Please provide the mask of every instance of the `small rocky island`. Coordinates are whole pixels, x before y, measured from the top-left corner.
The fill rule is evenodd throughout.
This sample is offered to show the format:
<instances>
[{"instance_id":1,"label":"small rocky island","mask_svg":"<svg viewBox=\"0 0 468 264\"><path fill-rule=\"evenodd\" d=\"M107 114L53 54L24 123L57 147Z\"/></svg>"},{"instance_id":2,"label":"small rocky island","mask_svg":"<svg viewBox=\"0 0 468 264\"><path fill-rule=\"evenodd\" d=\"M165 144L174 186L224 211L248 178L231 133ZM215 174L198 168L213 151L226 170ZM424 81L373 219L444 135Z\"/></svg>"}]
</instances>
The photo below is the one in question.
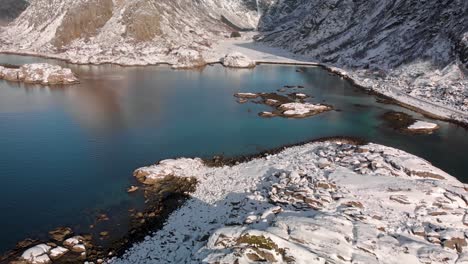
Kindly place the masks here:
<instances>
[{"instance_id":1,"label":"small rocky island","mask_svg":"<svg viewBox=\"0 0 468 264\"><path fill-rule=\"evenodd\" d=\"M79 82L78 78L77 78L70 68L63 68L57 65L53 65L45 63L35 63L33 64L26 64L18 67L9 65L0 66L0 79L15 82L21 82L33 84L49 85L70 84L75 84Z\"/></svg>"},{"instance_id":2,"label":"small rocky island","mask_svg":"<svg viewBox=\"0 0 468 264\"><path fill-rule=\"evenodd\" d=\"M235 93L234 97L238 98L238 103L244 103L254 99L260 98L260 101L253 101L256 103L263 104L274 108L274 111L264 111L259 113L259 116L269 118L278 116L288 118L303 118L310 117L334 109L330 106L322 104L315 104L310 102L306 102L305 99L311 97L302 93L291 93L287 95L284 95L276 93ZM285 86L291 88L295 88L299 86Z\"/></svg>"},{"instance_id":3,"label":"small rocky island","mask_svg":"<svg viewBox=\"0 0 468 264\"><path fill-rule=\"evenodd\" d=\"M256 66L256 62L250 59L250 58L243 54L239 52L235 52L225 55L221 60L222 64L226 67L235 68L253 68Z\"/></svg>"}]
</instances>

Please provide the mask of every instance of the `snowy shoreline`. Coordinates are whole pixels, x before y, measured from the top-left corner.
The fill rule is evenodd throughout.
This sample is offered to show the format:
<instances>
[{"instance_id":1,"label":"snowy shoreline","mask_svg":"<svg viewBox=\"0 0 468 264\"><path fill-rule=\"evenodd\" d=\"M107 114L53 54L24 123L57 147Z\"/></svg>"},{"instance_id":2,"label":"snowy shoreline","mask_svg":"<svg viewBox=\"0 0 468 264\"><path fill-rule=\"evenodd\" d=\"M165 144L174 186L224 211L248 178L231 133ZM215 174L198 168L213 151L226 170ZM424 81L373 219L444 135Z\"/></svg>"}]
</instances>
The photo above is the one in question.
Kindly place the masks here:
<instances>
[{"instance_id":1,"label":"snowy shoreline","mask_svg":"<svg viewBox=\"0 0 468 264\"><path fill-rule=\"evenodd\" d=\"M166 160L154 165L136 170L134 175L141 181L150 184L168 176L195 177L199 183L190 200L171 215L162 229L147 236L143 242L135 244L120 258L111 259L109 263L202 263L250 263L256 261L307 263L346 263L354 261L369 263L397 263L403 259L410 263L463 263L467 262L468 186L420 158L400 150L375 144L356 145L345 139L330 139L324 142L315 142L289 148L267 155L260 156L233 166L209 166L199 159L186 159Z\"/></svg>"},{"instance_id":2,"label":"snowy shoreline","mask_svg":"<svg viewBox=\"0 0 468 264\"><path fill-rule=\"evenodd\" d=\"M396 89L387 90L375 89L375 83L366 79L360 77L343 69L331 65L315 62L307 61L306 58L292 54L285 50L251 42L251 36L237 40L233 39L220 40L212 51L203 52L204 66L218 64L223 65L223 59L225 55L231 52L236 52L239 50L249 58L257 65L265 64L270 65L312 66L315 67L320 67L328 71L348 80L356 86L360 88L391 100L396 104L409 109L420 113L430 118L451 122L464 127L468 127L468 114L450 107L441 105L423 100L401 92ZM54 54L23 51L0 50L0 54L27 56L54 59L77 65L115 65L123 67L133 67L156 66L167 65L176 70L197 68L201 65L177 65L176 58L161 58L161 60L156 62L143 62L143 60L136 60L139 62L127 62L105 61L86 62L73 60L65 56ZM261 51L255 51L237 46L240 43L247 43L251 45L257 45L261 47Z\"/></svg>"}]
</instances>

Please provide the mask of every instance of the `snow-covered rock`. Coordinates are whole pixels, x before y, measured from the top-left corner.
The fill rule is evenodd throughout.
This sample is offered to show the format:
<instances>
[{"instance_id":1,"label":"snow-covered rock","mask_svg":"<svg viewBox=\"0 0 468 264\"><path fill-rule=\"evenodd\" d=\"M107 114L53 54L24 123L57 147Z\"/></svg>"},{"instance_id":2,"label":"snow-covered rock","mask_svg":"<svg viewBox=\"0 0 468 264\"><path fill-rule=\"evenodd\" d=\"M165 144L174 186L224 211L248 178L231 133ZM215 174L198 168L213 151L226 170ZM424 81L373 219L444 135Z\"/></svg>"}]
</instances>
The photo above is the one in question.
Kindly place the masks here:
<instances>
[{"instance_id":1,"label":"snow-covered rock","mask_svg":"<svg viewBox=\"0 0 468 264\"><path fill-rule=\"evenodd\" d=\"M190 173L187 173L187 168L191 168L195 170L196 168L200 168L204 165L201 159L190 159L182 158L175 160L164 160L155 165L150 166L141 168L135 170L134 175L139 181L145 184L153 184L159 180L165 177L170 176L187 177L191 177Z\"/></svg>"},{"instance_id":2,"label":"snow-covered rock","mask_svg":"<svg viewBox=\"0 0 468 264\"><path fill-rule=\"evenodd\" d=\"M256 63L245 55L241 53L237 52L226 54L222 60L222 64L226 67L237 68L252 68L256 66Z\"/></svg>"},{"instance_id":3,"label":"snow-covered rock","mask_svg":"<svg viewBox=\"0 0 468 264\"><path fill-rule=\"evenodd\" d=\"M408 127L409 130L418 132L421 131L433 131L437 129L438 129L439 126L436 124L423 121L416 121L416 122Z\"/></svg>"},{"instance_id":4,"label":"snow-covered rock","mask_svg":"<svg viewBox=\"0 0 468 264\"><path fill-rule=\"evenodd\" d=\"M43 63L36 63L34 64L25 64L18 68L10 68L0 67L0 79L4 79L8 81L14 81L27 83L47 85L64 84L73 84L78 82L77 78L70 69L60 67L60 66Z\"/></svg>"},{"instance_id":5,"label":"snow-covered rock","mask_svg":"<svg viewBox=\"0 0 468 264\"><path fill-rule=\"evenodd\" d=\"M52 260L54 260L58 259L64 255L68 252L69 252L69 250L63 247L58 246L50 250L50 254L49 255Z\"/></svg>"},{"instance_id":6,"label":"snow-covered rock","mask_svg":"<svg viewBox=\"0 0 468 264\"><path fill-rule=\"evenodd\" d=\"M331 110L332 109L328 106L318 104L304 103L292 102L294 103L289 103L283 104L278 107L279 110L283 111L282 114L287 117L289 117L300 118L318 114L327 111Z\"/></svg>"},{"instance_id":7,"label":"snow-covered rock","mask_svg":"<svg viewBox=\"0 0 468 264\"><path fill-rule=\"evenodd\" d=\"M36 246L35 246L27 250L21 255L21 259L25 260L27 263L32 264L47 264L51 263L51 260L48 254L51 248L51 247L45 244L41 244Z\"/></svg>"}]
</instances>

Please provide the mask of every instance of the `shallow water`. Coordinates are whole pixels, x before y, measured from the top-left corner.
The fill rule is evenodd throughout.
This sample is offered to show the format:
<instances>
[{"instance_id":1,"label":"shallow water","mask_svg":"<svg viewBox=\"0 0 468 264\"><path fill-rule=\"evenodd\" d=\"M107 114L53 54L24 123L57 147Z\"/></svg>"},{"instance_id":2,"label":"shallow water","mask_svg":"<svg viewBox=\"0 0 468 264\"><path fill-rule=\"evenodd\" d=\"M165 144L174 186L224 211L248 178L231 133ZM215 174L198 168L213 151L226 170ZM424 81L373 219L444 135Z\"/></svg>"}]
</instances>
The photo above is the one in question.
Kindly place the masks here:
<instances>
[{"instance_id":1,"label":"shallow water","mask_svg":"<svg viewBox=\"0 0 468 264\"><path fill-rule=\"evenodd\" d=\"M72 68L80 76L81 84L72 86L47 88L0 81L0 175L2 182L0 197L0 253L13 247L16 242L27 237L36 237L58 226L70 226L78 230L86 230L100 212L126 212L127 208L140 206L142 201L126 193L126 188L135 183L131 173L135 168L167 158L185 156L209 157L221 154L229 156L254 153L283 145L330 136L352 136L402 149L425 158L463 181L468 183L468 158L464 151L468 149L467 130L445 122L430 120L440 125L442 129L431 135L406 135L387 127L380 117L388 110L404 111L419 119L428 120L419 114L396 106L377 103L375 98L352 86L346 81L320 68L303 68L305 72L295 72L300 67L263 65L251 70L226 69L219 65L207 67L199 71L192 70L174 71L167 67L77 66L40 58L0 55L0 63L22 64L31 62L48 61ZM313 96L311 102L323 102L334 106L337 110L302 120L278 118L266 119L257 116L259 111L271 110L267 106L256 104L238 104L232 94L238 92L274 92L284 85L305 85L299 91Z\"/></svg>"}]
</instances>

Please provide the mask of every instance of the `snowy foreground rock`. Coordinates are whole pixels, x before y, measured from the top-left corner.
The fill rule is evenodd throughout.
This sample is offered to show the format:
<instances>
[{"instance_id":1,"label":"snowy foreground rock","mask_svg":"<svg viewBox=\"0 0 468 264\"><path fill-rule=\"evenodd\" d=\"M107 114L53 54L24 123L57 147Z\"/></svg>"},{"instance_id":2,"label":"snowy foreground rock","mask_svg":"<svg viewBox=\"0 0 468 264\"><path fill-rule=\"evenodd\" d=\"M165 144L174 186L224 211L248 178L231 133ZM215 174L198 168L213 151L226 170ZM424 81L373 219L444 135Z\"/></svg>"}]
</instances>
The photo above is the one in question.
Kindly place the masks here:
<instances>
[{"instance_id":1,"label":"snowy foreground rock","mask_svg":"<svg viewBox=\"0 0 468 264\"><path fill-rule=\"evenodd\" d=\"M256 65L255 61L252 60L245 55L241 53L237 52L227 54L222 60L222 64L226 67L237 68L254 68Z\"/></svg>"},{"instance_id":2,"label":"snowy foreground rock","mask_svg":"<svg viewBox=\"0 0 468 264\"><path fill-rule=\"evenodd\" d=\"M231 167L208 167L199 159L166 160L159 164L139 169L135 173L138 179L147 184L151 184L168 175L197 178L199 185L189 201L169 217L165 226L128 250L122 258L109 260L113 264L134 263L255 263L259 262L296 263L467 263L468 209L468 187L449 175L420 158L399 150L375 144L355 145L340 141L329 141L290 148L278 154L267 156Z\"/></svg>"},{"instance_id":3,"label":"snowy foreground rock","mask_svg":"<svg viewBox=\"0 0 468 264\"><path fill-rule=\"evenodd\" d=\"M80 236L76 236L68 238L64 241L56 241L57 243L62 242L63 246L59 246L54 243L42 244L36 245L24 251L18 260L10 263L17 264L49 264L59 260L63 261L61 258L69 252L77 255L70 260L77 262L78 260L86 258L87 250L86 242L84 238ZM65 261L64 263L69 263Z\"/></svg>"},{"instance_id":4,"label":"snowy foreground rock","mask_svg":"<svg viewBox=\"0 0 468 264\"><path fill-rule=\"evenodd\" d=\"M79 82L77 78L70 69L60 67L60 66L43 63L37 63L33 64L25 64L18 68L8 68L0 66L0 78L9 81L20 82L36 84L48 85L61 84L73 84Z\"/></svg>"}]
</instances>

